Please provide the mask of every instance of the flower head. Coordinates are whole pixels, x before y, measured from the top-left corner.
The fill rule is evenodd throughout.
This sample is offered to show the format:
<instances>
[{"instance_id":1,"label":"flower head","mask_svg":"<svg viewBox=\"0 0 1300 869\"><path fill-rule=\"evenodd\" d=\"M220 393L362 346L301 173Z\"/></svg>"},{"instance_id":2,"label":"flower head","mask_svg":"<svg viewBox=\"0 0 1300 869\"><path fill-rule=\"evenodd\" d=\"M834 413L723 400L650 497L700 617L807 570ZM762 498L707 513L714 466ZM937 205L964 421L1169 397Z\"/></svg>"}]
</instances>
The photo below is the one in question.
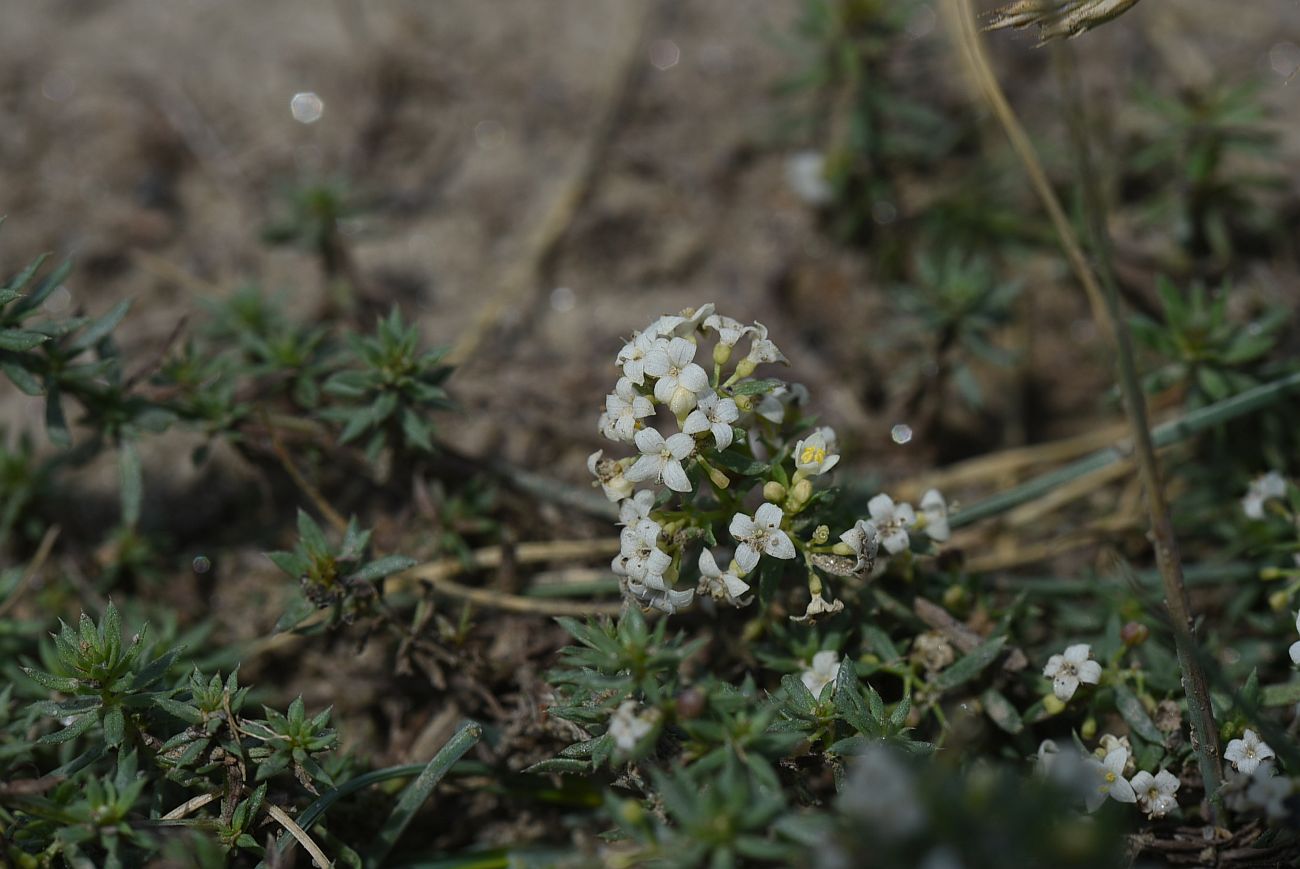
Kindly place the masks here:
<instances>
[{"instance_id":1,"label":"flower head","mask_svg":"<svg viewBox=\"0 0 1300 869\"><path fill-rule=\"evenodd\" d=\"M598 450L589 456L587 462L588 470L596 477L606 496L610 501L617 502L631 495L633 488L633 482L626 477L627 464L626 460L603 459L603 450Z\"/></svg>"},{"instance_id":2,"label":"flower head","mask_svg":"<svg viewBox=\"0 0 1300 869\"><path fill-rule=\"evenodd\" d=\"M757 565L762 554L767 554L779 559L790 559L795 557L796 551L790 537L779 528L785 514L776 504L766 503L759 507L753 517L740 513L734 514L729 527L730 533L738 543L735 559L745 573L751 572Z\"/></svg>"},{"instance_id":3,"label":"flower head","mask_svg":"<svg viewBox=\"0 0 1300 869\"><path fill-rule=\"evenodd\" d=\"M750 363L750 367L760 363L788 363L787 359L768 337L767 327L756 321L751 331L751 342L750 349L745 360Z\"/></svg>"},{"instance_id":4,"label":"flower head","mask_svg":"<svg viewBox=\"0 0 1300 869\"><path fill-rule=\"evenodd\" d=\"M732 425L739 417L739 411L734 400L730 398L720 398L717 394L710 391L698 400L698 405L686 418L682 427L683 434L693 435L710 430L718 450L726 449L732 443L734 435Z\"/></svg>"},{"instance_id":5,"label":"flower head","mask_svg":"<svg viewBox=\"0 0 1300 869\"><path fill-rule=\"evenodd\" d=\"M753 598L741 599L750 589L750 585L729 571L723 572L719 567L711 551L706 548L701 551L698 563L701 575L697 590L698 594L707 594L715 600L721 600L738 607L748 604Z\"/></svg>"},{"instance_id":6,"label":"flower head","mask_svg":"<svg viewBox=\"0 0 1300 869\"><path fill-rule=\"evenodd\" d=\"M796 470L806 476L819 475L829 471L838 463L840 456L835 454L834 431L829 429L819 428L806 438L799 440L796 444L794 452Z\"/></svg>"},{"instance_id":7,"label":"flower head","mask_svg":"<svg viewBox=\"0 0 1300 869\"><path fill-rule=\"evenodd\" d=\"M951 534L946 501L941 493L936 489L930 489L924 494L920 503L921 515L924 520L922 527L925 534L931 539L937 542L943 542L949 539Z\"/></svg>"},{"instance_id":8,"label":"flower head","mask_svg":"<svg viewBox=\"0 0 1300 869\"><path fill-rule=\"evenodd\" d=\"M1043 671L1043 675L1053 679L1053 691L1057 698L1063 701L1069 701L1077 690L1080 683L1098 684L1102 671L1099 663L1090 659L1090 646L1086 644L1076 644L1066 648L1063 654L1052 655Z\"/></svg>"},{"instance_id":9,"label":"flower head","mask_svg":"<svg viewBox=\"0 0 1300 869\"><path fill-rule=\"evenodd\" d=\"M1124 777L1124 769L1128 761L1128 750L1121 747L1108 752L1103 760L1092 757L1084 761L1084 767L1090 783L1084 797L1088 812L1096 811L1105 802L1108 797L1121 802L1134 803L1137 798L1134 788Z\"/></svg>"},{"instance_id":10,"label":"flower head","mask_svg":"<svg viewBox=\"0 0 1300 869\"><path fill-rule=\"evenodd\" d=\"M1154 776L1146 771L1139 771L1129 782L1136 796L1139 806L1152 819L1162 817L1176 808L1178 804L1174 794L1181 784L1178 778L1166 770L1161 770Z\"/></svg>"},{"instance_id":11,"label":"flower head","mask_svg":"<svg viewBox=\"0 0 1300 869\"><path fill-rule=\"evenodd\" d=\"M682 464L695 450L695 441L691 436L683 433L675 434L665 440L659 430L647 428L636 433L635 442L642 454L625 474L626 478L634 483L652 479L666 485L675 492L691 492L691 485Z\"/></svg>"},{"instance_id":12,"label":"flower head","mask_svg":"<svg viewBox=\"0 0 1300 869\"><path fill-rule=\"evenodd\" d=\"M1268 500L1281 499L1286 496L1287 485L1285 480L1278 471L1269 471L1253 480L1246 495L1240 500L1243 511L1249 518L1259 520L1265 518L1264 505Z\"/></svg>"},{"instance_id":13,"label":"flower head","mask_svg":"<svg viewBox=\"0 0 1300 869\"><path fill-rule=\"evenodd\" d=\"M871 517L871 522L876 528L880 536L881 542L889 554L897 554L907 549L909 545L908 528L916 522L915 513L911 505L905 502L896 503L886 494L879 494L868 501L868 510Z\"/></svg>"},{"instance_id":14,"label":"flower head","mask_svg":"<svg viewBox=\"0 0 1300 869\"><path fill-rule=\"evenodd\" d=\"M1275 757L1273 749L1260 739L1257 733L1251 729L1246 729L1241 739L1231 739L1224 753L1225 759L1229 760L1238 771L1246 775L1253 774L1261 763Z\"/></svg>"},{"instance_id":15,"label":"flower head","mask_svg":"<svg viewBox=\"0 0 1300 869\"><path fill-rule=\"evenodd\" d=\"M820 698L823 690L828 685L833 685L838 675L841 666L837 652L833 650L824 650L818 652L814 655L810 667L801 672L800 679L803 684L815 698Z\"/></svg>"}]
</instances>

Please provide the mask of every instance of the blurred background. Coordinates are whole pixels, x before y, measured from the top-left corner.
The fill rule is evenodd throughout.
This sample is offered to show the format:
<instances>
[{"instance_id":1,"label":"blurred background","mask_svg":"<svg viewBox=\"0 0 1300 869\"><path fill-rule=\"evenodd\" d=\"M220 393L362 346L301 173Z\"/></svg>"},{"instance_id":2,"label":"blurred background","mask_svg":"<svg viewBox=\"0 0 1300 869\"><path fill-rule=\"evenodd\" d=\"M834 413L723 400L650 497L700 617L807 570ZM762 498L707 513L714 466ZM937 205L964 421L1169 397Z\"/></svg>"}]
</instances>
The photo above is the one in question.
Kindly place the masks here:
<instances>
[{"instance_id":1,"label":"blurred background","mask_svg":"<svg viewBox=\"0 0 1300 869\"><path fill-rule=\"evenodd\" d=\"M705 2L311 2L5 2L0 39L0 210L8 214L0 256L9 271L36 249L74 256L77 268L58 304L100 309L130 296L135 312L122 328L141 352L159 347L201 300L253 284L306 315L328 304L330 280L347 279L376 311L395 303L464 364L452 382L466 413L445 435L473 455L497 454L578 481L620 341L658 314L714 300L725 314L765 322L858 464L919 466L1086 427L1110 374L1095 356L1096 333L1001 135L973 100L940 3ZM1295 69L1300 62L1300 8L1288 0L1229 5L1208 0L1147 0L1117 23L1060 46L1037 47L1033 32L996 32L989 46L1005 85L1050 162L1069 166L1058 64L1073 62L1084 91L1096 158L1116 205L1112 229L1130 301L1158 312L1154 275L1239 278L1241 307L1294 296ZM1202 117L1174 123L1161 113L1201 106L1243 84L1268 149L1243 149L1217 170L1269 177L1245 206L1230 202L1219 241L1231 247L1245 209L1268 208L1268 250L1248 263L1177 236L1178 196L1197 167L1174 166ZM898 289L957 281L1009 285L979 341L992 355L948 363L933 342L941 328ZM323 207L335 261L297 217ZM901 422L915 433L902 451L889 434Z\"/></svg>"}]
</instances>

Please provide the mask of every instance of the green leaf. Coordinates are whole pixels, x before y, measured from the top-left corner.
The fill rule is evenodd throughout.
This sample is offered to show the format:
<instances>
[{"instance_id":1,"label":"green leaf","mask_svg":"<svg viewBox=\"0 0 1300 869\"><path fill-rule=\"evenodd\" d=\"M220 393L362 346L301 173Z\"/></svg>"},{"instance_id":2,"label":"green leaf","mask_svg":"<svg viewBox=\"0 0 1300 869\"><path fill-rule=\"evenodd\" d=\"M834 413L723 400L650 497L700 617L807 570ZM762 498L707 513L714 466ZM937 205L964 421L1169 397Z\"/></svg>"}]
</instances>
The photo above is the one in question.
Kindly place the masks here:
<instances>
[{"instance_id":1,"label":"green leaf","mask_svg":"<svg viewBox=\"0 0 1300 869\"><path fill-rule=\"evenodd\" d=\"M1116 705L1119 712L1129 726L1137 733L1145 739L1157 744L1164 745L1165 736L1156 728L1141 701L1133 691L1124 683L1115 684Z\"/></svg>"},{"instance_id":2,"label":"green leaf","mask_svg":"<svg viewBox=\"0 0 1300 869\"><path fill-rule=\"evenodd\" d=\"M22 365L16 362L5 360L0 360L0 369L20 391L29 396L38 396L43 395L45 391L40 381Z\"/></svg>"},{"instance_id":3,"label":"green leaf","mask_svg":"<svg viewBox=\"0 0 1300 869\"><path fill-rule=\"evenodd\" d=\"M61 394L57 385L51 384L48 389L46 398L45 417L47 434L51 442L56 446L63 448L69 448L72 444L72 438L63 411L61 403Z\"/></svg>"},{"instance_id":4,"label":"green leaf","mask_svg":"<svg viewBox=\"0 0 1300 869\"><path fill-rule=\"evenodd\" d=\"M462 727L432 759L416 779L402 792L395 807L366 854L366 866L382 867L388 855L419 809L428 799L439 782L457 761L481 738L482 727L474 722L469 722Z\"/></svg>"},{"instance_id":5,"label":"green leaf","mask_svg":"<svg viewBox=\"0 0 1300 869\"><path fill-rule=\"evenodd\" d=\"M747 395L752 395L770 392L779 386L784 386L784 381L777 379L763 379L761 380L748 380L737 384L731 388L731 394L740 396Z\"/></svg>"},{"instance_id":6,"label":"green leaf","mask_svg":"<svg viewBox=\"0 0 1300 869\"><path fill-rule=\"evenodd\" d=\"M393 555L371 562L350 576L351 580L364 582L373 581L408 569L420 563L416 560L402 555Z\"/></svg>"},{"instance_id":7,"label":"green leaf","mask_svg":"<svg viewBox=\"0 0 1300 869\"><path fill-rule=\"evenodd\" d=\"M73 719L70 725L58 731L44 735L38 740L38 744L52 745L66 743L84 734L99 720L95 712L91 711Z\"/></svg>"},{"instance_id":8,"label":"green leaf","mask_svg":"<svg viewBox=\"0 0 1300 869\"><path fill-rule=\"evenodd\" d=\"M78 351L90 348L109 335L125 316L131 304L131 300L122 300L106 313L93 321L81 332L71 344L70 349Z\"/></svg>"},{"instance_id":9,"label":"green leaf","mask_svg":"<svg viewBox=\"0 0 1300 869\"><path fill-rule=\"evenodd\" d=\"M724 468L744 476L759 476L767 473L769 465L737 451L729 450L715 453L713 461Z\"/></svg>"},{"instance_id":10,"label":"green leaf","mask_svg":"<svg viewBox=\"0 0 1300 869\"><path fill-rule=\"evenodd\" d=\"M112 747L120 747L126 739L126 725L125 716L121 707L115 706L105 712L103 718L103 732L106 743Z\"/></svg>"},{"instance_id":11,"label":"green leaf","mask_svg":"<svg viewBox=\"0 0 1300 869\"><path fill-rule=\"evenodd\" d=\"M76 679L60 677L31 668L23 667L22 671L30 678L49 690L67 694L75 693L79 687L79 683Z\"/></svg>"},{"instance_id":12,"label":"green leaf","mask_svg":"<svg viewBox=\"0 0 1300 869\"><path fill-rule=\"evenodd\" d=\"M48 336L35 332L10 329L0 329L0 350L16 352L20 352L29 350L48 340Z\"/></svg>"},{"instance_id":13,"label":"green leaf","mask_svg":"<svg viewBox=\"0 0 1300 869\"><path fill-rule=\"evenodd\" d=\"M1003 695L994 688L989 688L981 696L982 704L987 715L1002 730L1013 735L1022 732L1024 728L1023 720L1014 705Z\"/></svg>"},{"instance_id":14,"label":"green leaf","mask_svg":"<svg viewBox=\"0 0 1300 869\"><path fill-rule=\"evenodd\" d=\"M120 497L123 523L128 529L138 527L143 497L143 483L140 457L134 441L129 439L123 439L119 446L119 469L121 481Z\"/></svg>"},{"instance_id":15,"label":"green leaf","mask_svg":"<svg viewBox=\"0 0 1300 869\"><path fill-rule=\"evenodd\" d=\"M977 676L991 663L996 659L1007 639L1004 634L987 640L938 675L932 684L933 691L942 693L964 684Z\"/></svg>"},{"instance_id":16,"label":"green leaf","mask_svg":"<svg viewBox=\"0 0 1300 869\"><path fill-rule=\"evenodd\" d=\"M1262 691L1262 705L1269 707L1288 706L1300 702L1300 681L1282 684L1265 686Z\"/></svg>"}]
</instances>

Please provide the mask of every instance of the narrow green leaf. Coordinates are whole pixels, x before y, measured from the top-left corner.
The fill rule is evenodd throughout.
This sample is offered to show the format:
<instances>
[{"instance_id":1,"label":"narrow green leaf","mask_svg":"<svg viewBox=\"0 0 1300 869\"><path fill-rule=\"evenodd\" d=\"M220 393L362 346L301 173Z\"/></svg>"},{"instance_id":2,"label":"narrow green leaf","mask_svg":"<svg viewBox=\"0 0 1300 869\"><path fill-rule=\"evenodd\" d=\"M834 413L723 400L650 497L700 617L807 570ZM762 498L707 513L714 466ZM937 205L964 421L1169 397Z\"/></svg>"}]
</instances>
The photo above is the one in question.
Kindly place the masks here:
<instances>
[{"instance_id":1,"label":"narrow green leaf","mask_svg":"<svg viewBox=\"0 0 1300 869\"><path fill-rule=\"evenodd\" d=\"M1121 715L1131 728L1145 739L1154 743L1163 745L1165 740L1164 735L1155 726L1141 701L1133 691L1124 683L1115 684L1116 706Z\"/></svg>"},{"instance_id":2,"label":"narrow green leaf","mask_svg":"<svg viewBox=\"0 0 1300 869\"><path fill-rule=\"evenodd\" d=\"M136 528L139 522L143 496L143 483L140 457L134 441L130 439L123 439L119 446L119 469L121 481L120 497L123 523L127 528Z\"/></svg>"},{"instance_id":3,"label":"narrow green leaf","mask_svg":"<svg viewBox=\"0 0 1300 869\"><path fill-rule=\"evenodd\" d=\"M988 639L938 675L932 685L934 691L942 693L957 687L976 677L991 663L996 659L1007 639L1005 635Z\"/></svg>"}]
</instances>

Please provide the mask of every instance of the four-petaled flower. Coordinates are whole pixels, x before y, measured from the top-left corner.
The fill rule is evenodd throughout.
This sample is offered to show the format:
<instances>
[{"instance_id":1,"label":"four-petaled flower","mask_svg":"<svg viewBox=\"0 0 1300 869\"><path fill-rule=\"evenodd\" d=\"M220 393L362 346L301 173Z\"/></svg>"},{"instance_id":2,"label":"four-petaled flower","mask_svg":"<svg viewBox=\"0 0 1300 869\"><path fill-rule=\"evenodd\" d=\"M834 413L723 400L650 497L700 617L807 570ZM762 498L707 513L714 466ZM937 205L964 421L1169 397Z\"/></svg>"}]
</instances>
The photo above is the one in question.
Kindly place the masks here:
<instances>
[{"instance_id":1,"label":"four-petaled flower","mask_svg":"<svg viewBox=\"0 0 1300 869\"><path fill-rule=\"evenodd\" d=\"M1246 729L1242 738L1231 740L1224 753L1225 759L1229 760L1238 771L1246 775L1252 775L1261 763L1275 757L1273 749L1260 739L1257 733L1251 729Z\"/></svg>"},{"instance_id":2,"label":"four-petaled flower","mask_svg":"<svg viewBox=\"0 0 1300 869\"><path fill-rule=\"evenodd\" d=\"M854 573L861 573L874 567L880 543L880 534L876 526L870 521L859 519L854 526L840 535L840 540L850 547L856 555L856 561L854 567Z\"/></svg>"},{"instance_id":3,"label":"four-petaled flower","mask_svg":"<svg viewBox=\"0 0 1300 869\"><path fill-rule=\"evenodd\" d=\"M752 518L746 514L738 513L733 516L729 528L731 535L738 543L735 559L746 575L755 568L764 553L780 559L790 559L795 557L796 551L788 535L779 528L785 514L780 507L771 503L761 505Z\"/></svg>"},{"instance_id":4,"label":"four-petaled flower","mask_svg":"<svg viewBox=\"0 0 1300 869\"><path fill-rule=\"evenodd\" d=\"M1139 805L1151 819L1163 817L1178 806L1174 794L1180 786L1180 780L1166 770L1161 770L1155 775L1143 770L1139 772L1130 779L1130 785L1135 793Z\"/></svg>"},{"instance_id":5,"label":"four-petaled flower","mask_svg":"<svg viewBox=\"0 0 1300 869\"><path fill-rule=\"evenodd\" d=\"M615 392L606 396L606 415L608 419L608 429L604 432L608 438L612 432L611 439L629 442L633 441L640 419L654 415L654 408L650 399L637 393L635 387L629 378L623 377L617 381Z\"/></svg>"},{"instance_id":6,"label":"four-petaled flower","mask_svg":"<svg viewBox=\"0 0 1300 869\"><path fill-rule=\"evenodd\" d=\"M682 464L683 460L689 457L695 449L695 441L689 434L677 433L665 440L659 430L647 428L636 433L635 442L642 455L625 474L626 478L634 483L652 479L662 482L675 492L691 492L691 485Z\"/></svg>"},{"instance_id":7,"label":"four-petaled flower","mask_svg":"<svg viewBox=\"0 0 1300 869\"><path fill-rule=\"evenodd\" d=\"M734 400L730 398L720 398L717 394L710 392L699 399L697 407L687 417L682 426L682 432L691 436L706 431L711 431L717 449L724 450L732 443L734 435L732 425L739 417L739 410Z\"/></svg>"},{"instance_id":8,"label":"four-petaled flower","mask_svg":"<svg viewBox=\"0 0 1300 869\"><path fill-rule=\"evenodd\" d=\"M815 623L821 616L834 614L844 610L844 605L841 600L836 599L831 602L827 602L820 592L813 594L804 614L800 616L791 616L790 620L801 623Z\"/></svg>"},{"instance_id":9,"label":"four-petaled flower","mask_svg":"<svg viewBox=\"0 0 1300 869\"><path fill-rule=\"evenodd\" d=\"M1256 478L1251 482L1248 492L1241 500L1242 509L1246 516L1252 519L1259 520L1265 518L1264 505L1268 500L1285 498L1287 489L1287 483L1280 473L1274 470L1266 473Z\"/></svg>"},{"instance_id":10,"label":"four-petaled flower","mask_svg":"<svg viewBox=\"0 0 1300 869\"><path fill-rule=\"evenodd\" d=\"M1086 807L1089 812L1095 811L1105 802L1108 797L1121 802L1132 803L1137 799L1133 786L1124 777L1124 769L1128 761L1128 750L1124 748L1116 748L1105 755L1104 759L1098 759L1094 756L1086 760L1084 764L1089 781L1085 796Z\"/></svg>"},{"instance_id":11,"label":"four-petaled flower","mask_svg":"<svg viewBox=\"0 0 1300 869\"><path fill-rule=\"evenodd\" d=\"M638 711L639 704L633 700L624 700L609 720L608 731L618 749L625 752L631 752L642 739L646 737L654 728L657 716L654 710Z\"/></svg>"},{"instance_id":12,"label":"four-petaled flower","mask_svg":"<svg viewBox=\"0 0 1300 869\"><path fill-rule=\"evenodd\" d=\"M633 483L625 474L627 467L626 460L603 459L603 450L598 450L589 456L587 462L588 469L598 480L606 496L610 501L617 502L631 495L633 488Z\"/></svg>"},{"instance_id":13,"label":"four-petaled flower","mask_svg":"<svg viewBox=\"0 0 1300 869\"><path fill-rule=\"evenodd\" d=\"M657 609L669 615L690 606L694 599L695 589L678 590L668 587L661 576L648 575L644 583L630 578L626 585L628 592L641 606Z\"/></svg>"},{"instance_id":14,"label":"four-petaled flower","mask_svg":"<svg viewBox=\"0 0 1300 869\"><path fill-rule=\"evenodd\" d=\"M668 341L651 330L636 334L617 354L617 363L621 366L625 376L635 385L643 385L645 381L645 362L648 356L657 349L667 346Z\"/></svg>"},{"instance_id":15,"label":"four-petaled flower","mask_svg":"<svg viewBox=\"0 0 1300 869\"><path fill-rule=\"evenodd\" d=\"M872 523L880 534L881 542L889 554L897 554L907 549L909 544L908 528L916 522L915 513L911 505L905 502L896 503L886 494L879 494L868 501L868 510Z\"/></svg>"},{"instance_id":16,"label":"four-petaled flower","mask_svg":"<svg viewBox=\"0 0 1300 869\"><path fill-rule=\"evenodd\" d=\"M796 470L802 476L813 476L828 472L838 463L840 456L834 452L834 431L829 429L819 428L807 437L798 441L795 446L794 455Z\"/></svg>"},{"instance_id":17,"label":"four-petaled flower","mask_svg":"<svg viewBox=\"0 0 1300 869\"><path fill-rule=\"evenodd\" d=\"M654 388L655 397L662 402L671 403L679 389L686 390L692 400L709 389L708 376L702 367L692 361L697 349L696 344L683 338L674 338L665 346L661 346L647 355L644 365L644 374L657 378Z\"/></svg>"},{"instance_id":18,"label":"four-petaled flower","mask_svg":"<svg viewBox=\"0 0 1300 869\"><path fill-rule=\"evenodd\" d=\"M746 334L751 331L752 327L746 326L734 319L726 316L714 314L705 319L704 324L705 328L715 330L718 334L719 343L725 347L731 348Z\"/></svg>"},{"instance_id":19,"label":"four-petaled flower","mask_svg":"<svg viewBox=\"0 0 1300 869\"><path fill-rule=\"evenodd\" d=\"M1063 701L1069 701L1077 690L1080 683L1097 684L1100 680L1102 669L1099 663L1090 659L1090 646L1086 644L1075 644L1066 648L1063 654L1052 655L1043 671L1043 675L1053 679L1053 691L1057 698Z\"/></svg>"},{"instance_id":20,"label":"four-petaled flower","mask_svg":"<svg viewBox=\"0 0 1300 869\"><path fill-rule=\"evenodd\" d=\"M946 502L942 494L936 489L930 489L924 494L920 503L921 516L925 519L923 529L925 534L936 542L943 542L949 539L951 534L948 516L948 510Z\"/></svg>"},{"instance_id":21,"label":"four-petaled flower","mask_svg":"<svg viewBox=\"0 0 1300 869\"><path fill-rule=\"evenodd\" d=\"M802 672L800 678L803 684L815 698L820 698L823 690L827 685L833 685L838 675L841 666L837 652L833 650L824 650L816 653L813 657L810 667Z\"/></svg>"},{"instance_id":22,"label":"four-petaled flower","mask_svg":"<svg viewBox=\"0 0 1300 869\"><path fill-rule=\"evenodd\" d=\"M619 524L625 526L635 525L639 520L648 518L655 501L655 493L650 490L640 490L633 495L622 500L619 504Z\"/></svg>"},{"instance_id":23,"label":"four-petaled flower","mask_svg":"<svg viewBox=\"0 0 1300 869\"><path fill-rule=\"evenodd\" d=\"M755 321L751 334L751 345L745 360L752 364L781 362L788 363L786 358L771 340L769 340L767 327L760 323Z\"/></svg>"},{"instance_id":24,"label":"four-petaled flower","mask_svg":"<svg viewBox=\"0 0 1300 869\"><path fill-rule=\"evenodd\" d=\"M750 590L750 585L729 571L722 571L709 548L703 548L698 563L701 575L697 591L701 594L707 594L716 600L722 600L734 606L744 606L753 599L742 600L743 595Z\"/></svg>"},{"instance_id":25,"label":"four-petaled flower","mask_svg":"<svg viewBox=\"0 0 1300 869\"><path fill-rule=\"evenodd\" d=\"M626 575L644 583L651 577L654 584L662 585L662 575L671 564L672 558L657 545L661 526L649 518L639 520L633 525L624 528L620 535L621 553L615 558L612 566L616 574Z\"/></svg>"}]
</instances>

